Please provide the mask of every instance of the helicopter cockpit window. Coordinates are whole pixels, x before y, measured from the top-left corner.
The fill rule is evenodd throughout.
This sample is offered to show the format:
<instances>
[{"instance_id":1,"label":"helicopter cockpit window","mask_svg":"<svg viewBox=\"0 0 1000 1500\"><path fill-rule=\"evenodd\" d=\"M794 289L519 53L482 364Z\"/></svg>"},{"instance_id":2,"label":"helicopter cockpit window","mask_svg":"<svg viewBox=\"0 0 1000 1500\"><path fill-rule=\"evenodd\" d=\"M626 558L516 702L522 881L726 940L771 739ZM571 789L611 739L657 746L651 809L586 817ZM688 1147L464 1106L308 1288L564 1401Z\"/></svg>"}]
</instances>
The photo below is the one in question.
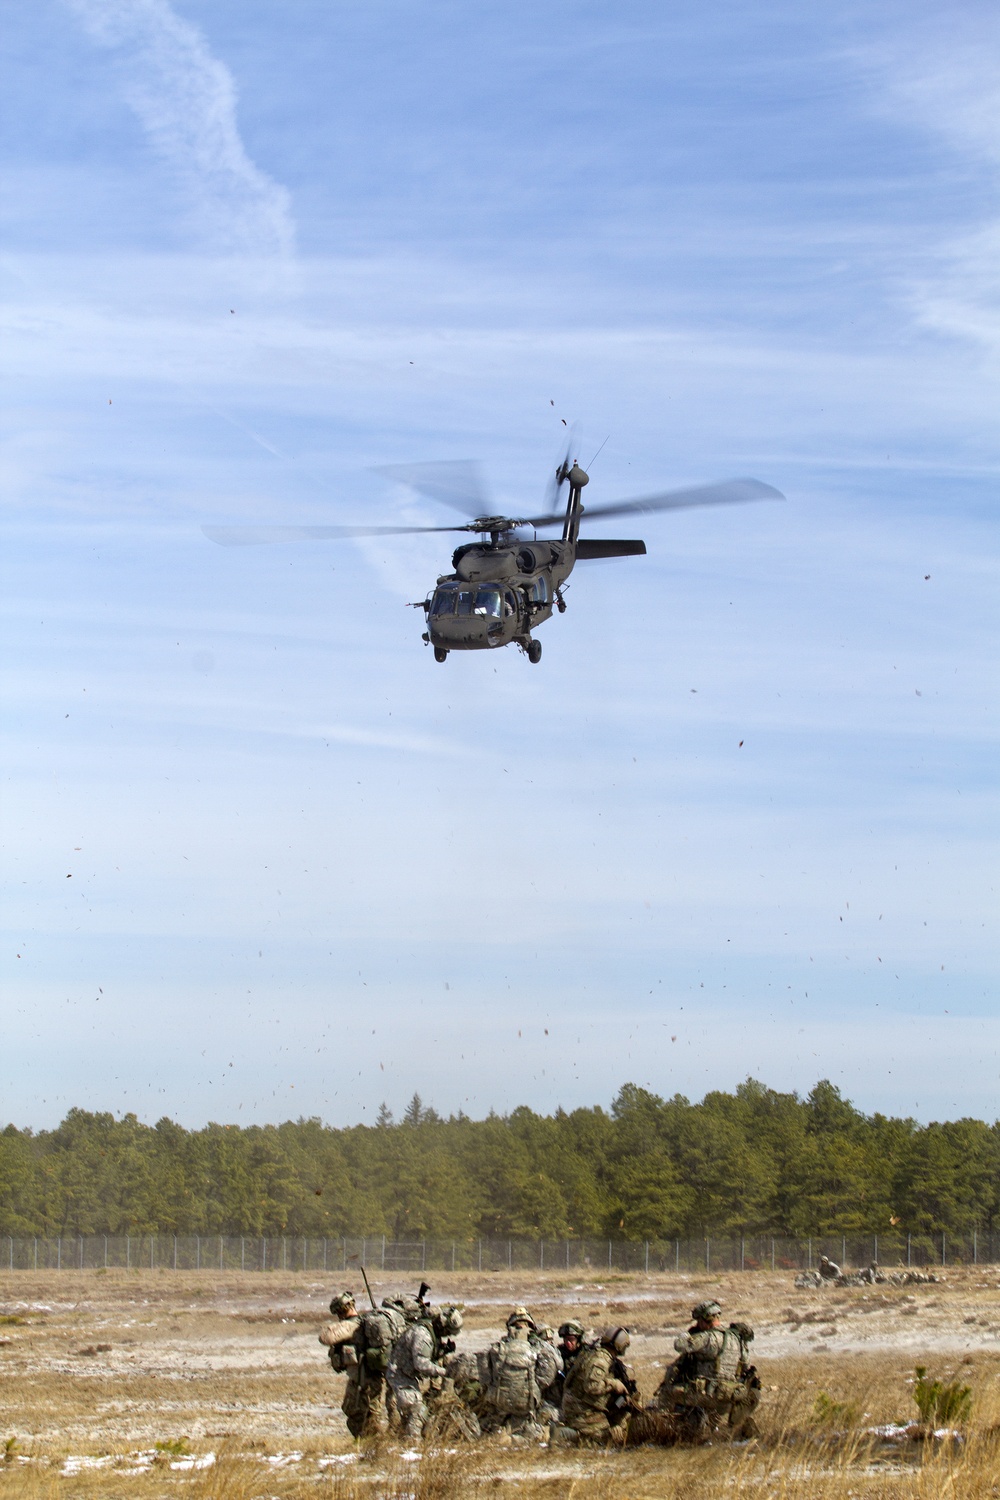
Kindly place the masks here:
<instances>
[{"instance_id":1,"label":"helicopter cockpit window","mask_svg":"<svg viewBox=\"0 0 1000 1500\"><path fill-rule=\"evenodd\" d=\"M488 616L494 618L500 618L501 612L500 591L494 588L479 588L476 593L474 609L475 614Z\"/></svg>"},{"instance_id":2,"label":"helicopter cockpit window","mask_svg":"<svg viewBox=\"0 0 1000 1500\"><path fill-rule=\"evenodd\" d=\"M435 593L432 602L431 615L454 614L457 595L457 590L453 588L439 588Z\"/></svg>"}]
</instances>

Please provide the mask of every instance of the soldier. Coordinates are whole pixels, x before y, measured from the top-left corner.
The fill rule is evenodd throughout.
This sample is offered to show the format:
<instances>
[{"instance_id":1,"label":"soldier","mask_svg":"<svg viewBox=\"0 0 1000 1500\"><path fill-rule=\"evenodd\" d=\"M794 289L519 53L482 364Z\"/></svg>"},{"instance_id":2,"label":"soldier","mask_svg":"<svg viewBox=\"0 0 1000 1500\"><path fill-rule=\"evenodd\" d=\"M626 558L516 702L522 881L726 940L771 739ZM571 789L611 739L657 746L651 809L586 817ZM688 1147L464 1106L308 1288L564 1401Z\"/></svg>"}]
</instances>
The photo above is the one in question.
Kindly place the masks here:
<instances>
[{"instance_id":1,"label":"soldier","mask_svg":"<svg viewBox=\"0 0 1000 1500\"><path fill-rule=\"evenodd\" d=\"M537 1355L535 1377L540 1391L539 1420L545 1426L558 1419L564 1373L564 1362L561 1354L555 1343L557 1330L548 1326L539 1326L533 1334L529 1334L529 1341L536 1345Z\"/></svg>"},{"instance_id":2,"label":"soldier","mask_svg":"<svg viewBox=\"0 0 1000 1500\"><path fill-rule=\"evenodd\" d=\"M821 1255L819 1265L819 1274L824 1280L833 1281L837 1279L841 1274L841 1269L839 1265L835 1263L826 1256Z\"/></svg>"},{"instance_id":3,"label":"soldier","mask_svg":"<svg viewBox=\"0 0 1000 1500\"><path fill-rule=\"evenodd\" d=\"M457 1307L445 1305L433 1312L425 1306L419 1319L409 1324L394 1345L388 1367L388 1382L392 1388L405 1439L411 1441L420 1440L429 1415L426 1397L429 1391L440 1391L446 1374L443 1357L454 1350L453 1336L462 1329L462 1315Z\"/></svg>"},{"instance_id":4,"label":"soldier","mask_svg":"<svg viewBox=\"0 0 1000 1500\"><path fill-rule=\"evenodd\" d=\"M654 1409L674 1415L684 1435L697 1440L706 1440L726 1415L732 1438L756 1436L757 1429L752 1414L758 1403L760 1385L755 1369L746 1358L755 1333L746 1323L733 1323L723 1329L720 1303L708 1300L692 1309L694 1324L687 1334L674 1341L678 1359L669 1367L653 1402Z\"/></svg>"},{"instance_id":5,"label":"soldier","mask_svg":"<svg viewBox=\"0 0 1000 1500\"><path fill-rule=\"evenodd\" d=\"M638 1406L638 1394L634 1379L622 1358L631 1341L628 1331L621 1327L606 1330L597 1345L585 1343L565 1377L561 1414L561 1426L552 1432L555 1440L600 1444L624 1440L624 1430L629 1411Z\"/></svg>"},{"instance_id":6,"label":"soldier","mask_svg":"<svg viewBox=\"0 0 1000 1500\"><path fill-rule=\"evenodd\" d=\"M538 1338L535 1322L525 1306L514 1307L508 1318L506 1335L489 1349L486 1360L486 1404L485 1427L492 1432L504 1430L519 1437L538 1438L545 1433L538 1421L542 1385L548 1386L555 1378L557 1368L555 1350Z\"/></svg>"},{"instance_id":7,"label":"soldier","mask_svg":"<svg viewBox=\"0 0 1000 1500\"><path fill-rule=\"evenodd\" d=\"M558 1346L558 1351L562 1359L565 1373L581 1349L584 1336L584 1329L582 1324L575 1320L569 1320L558 1328L558 1335L561 1341Z\"/></svg>"},{"instance_id":8,"label":"soldier","mask_svg":"<svg viewBox=\"0 0 1000 1500\"><path fill-rule=\"evenodd\" d=\"M367 1380L361 1334L361 1317L357 1311L353 1294L346 1291L331 1299L330 1308L334 1320L324 1326L319 1335L319 1341L327 1347L333 1371L347 1375L341 1407L351 1435L358 1438L380 1428L384 1420L384 1407L381 1400L380 1382Z\"/></svg>"}]
</instances>

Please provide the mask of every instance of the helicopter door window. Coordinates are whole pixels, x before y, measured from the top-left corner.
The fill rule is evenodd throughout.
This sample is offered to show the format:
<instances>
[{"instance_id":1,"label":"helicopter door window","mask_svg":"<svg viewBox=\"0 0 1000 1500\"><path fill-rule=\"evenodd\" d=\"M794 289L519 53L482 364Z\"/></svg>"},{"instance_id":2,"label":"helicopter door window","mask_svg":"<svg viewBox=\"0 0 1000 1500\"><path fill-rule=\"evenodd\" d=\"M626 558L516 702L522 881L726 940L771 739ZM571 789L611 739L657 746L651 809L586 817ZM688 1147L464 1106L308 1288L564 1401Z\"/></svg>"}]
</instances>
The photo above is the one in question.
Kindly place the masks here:
<instances>
[{"instance_id":1,"label":"helicopter door window","mask_svg":"<svg viewBox=\"0 0 1000 1500\"><path fill-rule=\"evenodd\" d=\"M499 590L491 588L481 588L476 592L475 607L474 612L478 615L483 615L499 619L501 611Z\"/></svg>"},{"instance_id":2,"label":"helicopter door window","mask_svg":"<svg viewBox=\"0 0 1000 1500\"><path fill-rule=\"evenodd\" d=\"M547 580L543 576L536 579L532 587L532 597L535 603L544 604L548 602L548 593Z\"/></svg>"},{"instance_id":3,"label":"helicopter door window","mask_svg":"<svg viewBox=\"0 0 1000 1500\"><path fill-rule=\"evenodd\" d=\"M474 600L475 596L473 590L460 590L457 596L457 613L461 616L467 616L473 614Z\"/></svg>"}]
</instances>

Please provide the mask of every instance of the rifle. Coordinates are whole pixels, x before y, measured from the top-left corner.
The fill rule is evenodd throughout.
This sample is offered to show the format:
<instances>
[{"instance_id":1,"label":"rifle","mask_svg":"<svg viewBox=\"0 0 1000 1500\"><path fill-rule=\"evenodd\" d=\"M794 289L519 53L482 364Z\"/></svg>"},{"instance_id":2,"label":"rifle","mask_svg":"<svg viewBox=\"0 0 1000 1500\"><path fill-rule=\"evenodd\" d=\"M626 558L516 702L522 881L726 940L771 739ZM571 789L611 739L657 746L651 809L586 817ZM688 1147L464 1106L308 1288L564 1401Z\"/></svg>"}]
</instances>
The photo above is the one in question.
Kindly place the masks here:
<instances>
[{"instance_id":1,"label":"rifle","mask_svg":"<svg viewBox=\"0 0 1000 1500\"><path fill-rule=\"evenodd\" d=\"M608 1397L607 1412L610 1425L617 1426L622 1422L629 1411L639 1412L644 1410L639 1394L638 1384L630 1374L622 1358L615 1357L611 1363L610 1372L611 1376L626 1386L626 1393L614 1392Z\"/></svg>"},{"instance_id":2,"label":"rifle","mask_svg":"<svg viewBox=\"0 0 1000 1500\"><path fill-rule=\"evenodd\" d=\"M430 1305L427 1299L427 1295L431 1289L429 1285L424 1281L422 1281L419 1288L416 1299L426 1312L430 1312Z\"/></svg>"},{"instance_id":3,"label":"rifle","mask_svg":"<svg viewBox=\"0 0 1000 1500\"><path fill-rule=\"evenodd\" d=\"M372 1310L376 1311L376 1304L368 1280L365 1268L362 1264L360 1269L371 1305Z\"/></svg>"}]
</instances>

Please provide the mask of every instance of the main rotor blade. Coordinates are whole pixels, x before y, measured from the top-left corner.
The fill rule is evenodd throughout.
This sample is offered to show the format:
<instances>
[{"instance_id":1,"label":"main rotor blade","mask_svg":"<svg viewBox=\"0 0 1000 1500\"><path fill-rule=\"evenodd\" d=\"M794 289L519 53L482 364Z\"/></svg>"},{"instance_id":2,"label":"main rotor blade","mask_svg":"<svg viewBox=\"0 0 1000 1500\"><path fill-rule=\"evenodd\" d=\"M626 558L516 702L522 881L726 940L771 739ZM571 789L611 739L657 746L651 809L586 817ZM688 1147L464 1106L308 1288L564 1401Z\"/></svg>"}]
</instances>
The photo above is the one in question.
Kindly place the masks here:
<instances>
[{"instance_id":1,"label":"main rotor blade","mask_svg":"<svg viewBox=\"0 0 1000 1500\"><path fill-rule=\"evenodd\" d=\"M376 467L373 472L409 487L474 519L490 514L490 499L480 466L472 460L453 460Z\"/></svg>"},{"instance_id":2,"label":"main rotor blade","mask_svg":"<svg viewBox=\"0 0 1000 1500\"><path fill-rule=\"evenodd\" d=\"M251 527L203 526L202 530L208 539L220 545L228 547L306 541L322 541L381 536L462 531L469 528L460 526L446 527L415 526L411 527L385 526L373 527L323 526L261 526Z\"/></svg>"},{"instance_id":3,"label":"main rotor blade","mask_svg":"<svg viewBox=\"0 0 1000 1500\"><path fill-rule=\"evenodd\" d=\"M711 505L741 503L766 499L785 499L784 495L774 487L753 479L736 479L715 484L674 490L600 506L584 506L583 521L595 520L614 515L651 513L660 511ZM562 521L564 517L561 512L553 512L547 515L526 518L526 523L537 527Z\"/></svg>"}]
</instances>

